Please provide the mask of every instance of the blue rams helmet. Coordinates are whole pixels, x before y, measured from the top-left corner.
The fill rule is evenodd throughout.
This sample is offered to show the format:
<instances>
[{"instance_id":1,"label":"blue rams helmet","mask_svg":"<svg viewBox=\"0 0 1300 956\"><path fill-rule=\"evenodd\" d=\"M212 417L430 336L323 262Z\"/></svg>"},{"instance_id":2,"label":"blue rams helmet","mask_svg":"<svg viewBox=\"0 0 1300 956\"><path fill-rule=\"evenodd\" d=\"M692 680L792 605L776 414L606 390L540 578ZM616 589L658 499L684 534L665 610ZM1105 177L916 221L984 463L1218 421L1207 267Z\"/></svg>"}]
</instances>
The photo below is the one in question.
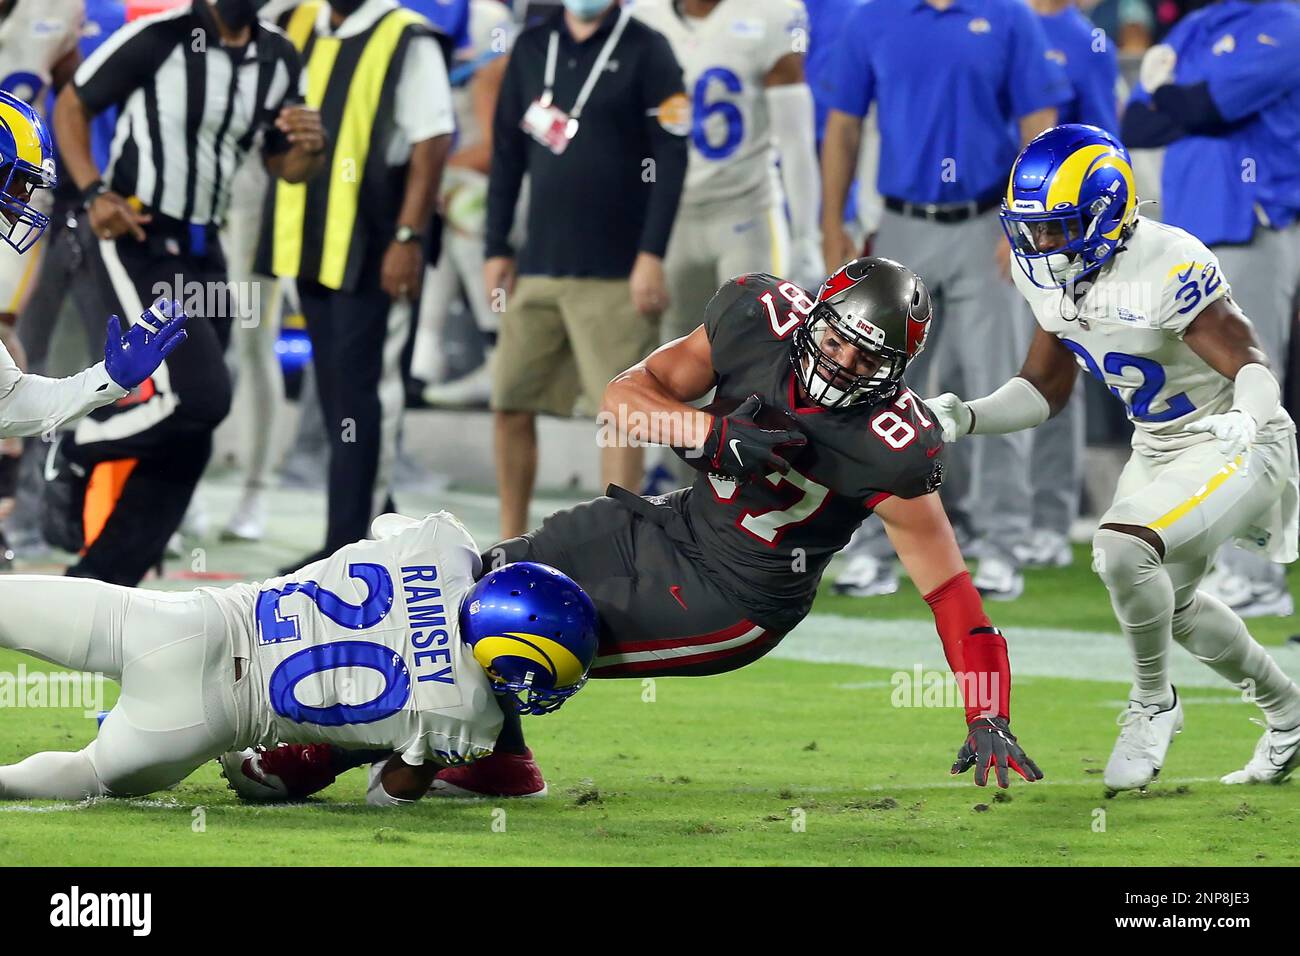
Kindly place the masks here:
<instances>
[{"instance_id":1,"label":"blue rams helmet","mask_svg":"<svg viewBox=\"0 0 1300 956\"><path fill-rule=\"evenodd\" d=\"M48 130L37 112L28 104L6 92L0 91L0 237L21 254L33 246L49 224L50 218L29 203L36 188L52 188L56 182L54 151Z\"/></svg>"},{"instance_id":2,"label":"blue rams helmet","mask_svg":"<svg viewBox=\"0 0 1300 956\"><path fill-rule=\"evenodd\" d=\"M1103 129L1081 124L1055 126L1034 138L1021 152L1013 167L1000 216L1017 264L1034 285L1046 289L1063 288L1100 268L1111 258L1130 233L1137 219L1138 205L1130 159L1125 147Z\"/></svg>"},{"instance_id":3,"label":"blue rams helmet","mask_svg":"<svg viewBox=\"0 0 1300 956\"><path fill-rule=\"evenodd\" d=\"M584 685L598 646L598 618L592 601L572 579L550 566L531 562L516 562L487 573L466 595L460 609L461 635L487 673L497 694L520 714L542 714L552 712Z\"/></svg>"}]
</instances>

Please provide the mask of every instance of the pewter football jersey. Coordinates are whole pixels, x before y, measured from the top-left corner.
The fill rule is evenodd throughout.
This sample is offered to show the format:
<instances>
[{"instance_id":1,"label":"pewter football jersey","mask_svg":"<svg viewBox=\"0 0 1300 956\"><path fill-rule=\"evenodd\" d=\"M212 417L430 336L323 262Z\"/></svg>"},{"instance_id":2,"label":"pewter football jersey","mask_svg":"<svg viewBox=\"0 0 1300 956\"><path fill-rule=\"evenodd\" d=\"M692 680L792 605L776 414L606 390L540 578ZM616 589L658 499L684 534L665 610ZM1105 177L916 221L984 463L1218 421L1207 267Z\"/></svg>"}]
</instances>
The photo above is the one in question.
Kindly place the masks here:
<instances>
[{"instance_id":1,"label":"pewter football jersey","mask_svg":"<svg viewBox=\"0 0 1300 956\"><path fill-rule=\"evenodd\" d=\"M255 720L257 740L263 743L324 742L355 749L381 749L399 752L410 765L432 760L454 765L491 752L503 720L485 672L459 635L458 609L480 569L478 550L471 536L452 515L442 512L418 520L394 514L379 516L371 527L376 539L357 542L292 574L249 585L208 592L227 613L233 603L247 626L253 658L249 677L264 690L263 711Z\"/></svg>"},{"instance_id":2,"label":"pewter football jersey","mask_svg":"<svg viewBox=\"0 0 1300 956\"><path fill-rule=\"evenodd\" d=\"M635 0L631 13L667 38L683 70L687 94L691 101L690 159L682 202L694 204L730 200L751 195L764 204L772 202L773 186L769 171L774 162L763 79L782 56L807 50L807 16L801 0L722 0L706 18L685 17L671 0Z\"/></svg>"},{"instance_id":3,"label":"pewter football jersey","mask_svg":"<svg viewBox=\"0 0 1300 956\"><path fill-rule=\"evenodd\" d=\"M84 0L16 0L13 9L0 23L0 88L27 102L44 115L47 93L51 84L53 66L78 45L84 20Z\"/></svg>"},{"instance_id":4,"label":"pewter football jersey","mask_svg":"<svg viewBox=\"0 0 1300 956\"><path fill-rule=\"evenodd\" d=\"M1059 338L1074 354L1079 366L1103 382L1125 405L1134 427L1133 447L1161 461L1181 449L1213 439L1211 435L1188 432L1189 423L1231 409L1234 384L1212 368L1182 341L1187 327L1206 306L1230 294L1230 287L1213 253L1189 232L1159 222L1140 219L1131 238L1100 272L1096 282L1076 304L1062 291L1038 289L1013 260L1011 269L1016 285L1028 302L1041 328ZM1294 428L1284 410L1260 429L1259 440L1271 440Z\"/></svg>"}]
</instances>

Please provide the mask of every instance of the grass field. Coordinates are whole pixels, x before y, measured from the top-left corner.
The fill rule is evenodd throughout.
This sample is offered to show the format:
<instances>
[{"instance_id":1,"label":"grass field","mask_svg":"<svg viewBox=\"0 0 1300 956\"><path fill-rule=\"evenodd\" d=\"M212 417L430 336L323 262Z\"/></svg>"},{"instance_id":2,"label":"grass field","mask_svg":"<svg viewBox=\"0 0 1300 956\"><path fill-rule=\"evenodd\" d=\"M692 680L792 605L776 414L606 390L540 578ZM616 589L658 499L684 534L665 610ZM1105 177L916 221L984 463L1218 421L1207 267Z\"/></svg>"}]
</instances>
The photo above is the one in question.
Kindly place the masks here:
<instances>
[{"instance_id":1,"label":"grass field","mask_svg":"<svg viewBox=\"0 0 1300 956\"><path fill-rule=\"evenodd\" d=\"M366 808L363 773L355 770L308 804L279 807L241 806L211 764L171 791L141 800L0 805L0 861L10 865L591 864L629 865L814 864L1278 865L1300 862L1300 792L1294 784L1265 788L1224 788L1217 777L1244 764L1260 731L1247 720L1256 710L1210 680L1184 690L1187 729L1175 743L1163 775L1149 793L1104 798L1100 774L1116 733L1113 719L1125 694L1122 653L1103 590L1087 570L1081 554L1072 569L1034 574L1021 602L990 607L1013 649L1015 729L1048 778L999 795L946 772L962 736L961 712L951 707L893 707L895 677L923 661L904 646L883 666L802 660L802 645L815 643L855 656L853 629L860 624L925 641L926 611L913 592L865 602L824 595L808 625L788 638L779 653L737 673L708 679L594 682L556 716L529 720L526 727L552 790L548 800L508 802L431 800L402 813ZM0 708L0 762L8 763L36 750L80 748L96 728L79 710ZM307 518L315 504L286 501L273 528L276 547L210 547L203 552L205 573L259 576L313 543ZM1281 646L1295 622L1271 621L1253 628L1294 674L1300 650ZM1108 655L1082 679L1069 677L1073 631L1081 653L1102 642ZM444 504L474 525L487 514L484 502L469 496ZM0 673L17 669L19 656L0 652ZM220 506L234 492L218 486L205 491ZM1065 629L1061 636L1033 637L1042 628ZM192 586L184 576L165 586Z\"/></svg>"}]
</instances>

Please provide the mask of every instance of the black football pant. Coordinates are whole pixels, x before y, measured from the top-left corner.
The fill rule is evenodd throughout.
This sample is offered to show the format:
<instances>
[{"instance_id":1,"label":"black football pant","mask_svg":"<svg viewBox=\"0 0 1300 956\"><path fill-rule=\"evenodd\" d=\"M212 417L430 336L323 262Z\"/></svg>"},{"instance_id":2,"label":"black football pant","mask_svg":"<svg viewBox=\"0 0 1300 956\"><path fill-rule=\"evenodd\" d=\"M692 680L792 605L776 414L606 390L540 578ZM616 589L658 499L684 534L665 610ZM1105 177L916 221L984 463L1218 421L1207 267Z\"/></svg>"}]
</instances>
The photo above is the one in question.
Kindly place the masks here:
<instances>
[{"instance_id":1,"label":"black football pant","mask_svg":"<svg viewBox=\"0 0 1300 956\"><path fill-rule=\"evenodd\" d=\"M76 442L68 448L68 458L89 468L102 462L129 459L137 460L103 529L68 574L134 587L162 559L169 538L177 531L211 454L212 434L230 409L232 387L224 356L235 306L228 293L225 263L215 233L204 235L200 244L186 226L156 218L144 243L128 238L100 242L91 267L124 326L158 298L177 298L186 309L188 339L173 351L156 374L120 402L95 411L76 428Z\"/></svg>"},{"instance_id":2,"label":"black football pant","mask_svg":"<svg viewBox=\"0 0 1300 956\"><path fill-rule=\"evenodd\" d=\"M679 515L611 486L608 495L550 515L538 529L500 543L482 554L484 570L522 559L550 565L570 576L591 598L599 616L600 632L597 657L590 671L591 678L705 676L727 672L754 662L776 646L789 628L767 628L754 621L705 569ZM521 754L526 747L519 715L507 711L496 749Z\"/></svg>"},{"instance_id":3,"label":"black football pant","mask_svg":"<svg viewBox=\"0 0 1300 956\"><path fill-rule=\"evenodd\" d=\"M400 358L410 320L410 307L395 303L379 288L362 288L352 292L332 290L317 283L299 279L298 294L312 343L314 376L329 445L327 528L323 548L327 553L368 536L370 522L385 506L401 413L405 397L400 370Z\"/></svg>"},{"instance_id":4,"label":"black football pant","mask_svg":"<svg viewBox=\"0 0 1300 956\"><path fill-rule=\"evenodd\" d=\"M680 515L665 506L657 506L610 486L619 498L605 496L550 515L537 530L501 543L483 554L484 570L521 559L550 565L570 576L591 598L599 615L600 635L597 656L590 673L593 678L682 676L707 676L733 670L755 661L773 648L790 628L781 622L758 623L720 584L702 562Z\"/></svg>"}]
</instances>

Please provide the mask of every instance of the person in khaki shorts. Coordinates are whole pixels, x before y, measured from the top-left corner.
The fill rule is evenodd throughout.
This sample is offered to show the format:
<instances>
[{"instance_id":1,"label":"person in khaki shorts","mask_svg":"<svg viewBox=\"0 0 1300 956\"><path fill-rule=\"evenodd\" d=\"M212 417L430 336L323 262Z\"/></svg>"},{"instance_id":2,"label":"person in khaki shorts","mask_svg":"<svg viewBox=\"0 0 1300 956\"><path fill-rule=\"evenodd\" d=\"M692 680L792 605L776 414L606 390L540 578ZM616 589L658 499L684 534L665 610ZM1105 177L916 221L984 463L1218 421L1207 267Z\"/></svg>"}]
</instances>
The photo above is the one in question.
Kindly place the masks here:
<instances>
[{"instance_id":1,"label":"person in khaki shorts","mask_svg":"<svg viewBox=\"0 0 1300 956\"><path fill-rule=\"evenodd\" d=\"M578 398L583 413L597 410L606 385L617 373L637 363L657 345L657 325L639 313L633 303L628 280L526 276L519 279L511 305L504 317L491 405L498 410L522 410L562 416L572 415ZM624 477L636 482L638 472ZM547 374L538 374L539 367L547 370Z\"/></svg>"},{"instance_id":2,"label":"person in khaki shorts","mask_svg":"<svg viewBox=\"0 0 1300 956\"><path fill-rule=\"evenodd\" d=\"M679 66L666 39L611 0L564 0L564 8L519 35L503 78L493 122L493 152L487 200L485 286L491 308L502 313L492 388L502 538L524 534L537 464L536 415L567 415L579 413L595 414L607 383L658 345L658 318L669 304L663 262L685 178L690 113ZM601 451L602 483L637 489L644 458L640 447L605 447ZM509 240L524 173L530 180L525 239L517 255Z\"/></svg>"}]
</instances>

